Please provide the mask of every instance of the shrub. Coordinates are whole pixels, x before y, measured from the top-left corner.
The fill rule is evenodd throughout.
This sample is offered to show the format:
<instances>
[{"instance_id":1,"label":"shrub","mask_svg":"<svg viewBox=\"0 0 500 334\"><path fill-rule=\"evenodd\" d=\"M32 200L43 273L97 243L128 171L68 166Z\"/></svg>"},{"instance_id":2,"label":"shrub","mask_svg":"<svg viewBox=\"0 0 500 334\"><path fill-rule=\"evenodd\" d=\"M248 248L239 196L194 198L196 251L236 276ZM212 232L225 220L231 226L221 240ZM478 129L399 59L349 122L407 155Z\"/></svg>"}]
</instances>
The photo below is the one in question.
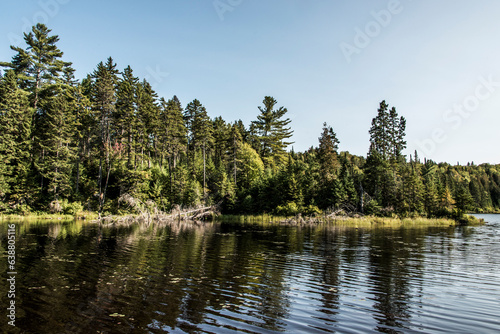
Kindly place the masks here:
<instances>
[{"instance_id":1,"label":"shrub","mask_svg":"<svg viewBox=\"0 0 500 334\"><path fill-rule=\"evenodd\" d=\"M75 215L83 211L83 206L80 202L76 202L68 203L66 200L66 203L63 202L63 211L64 214Z\"/></svg>"},{"instance_id":2,"label":"shrub","mask_svg":"<svg viewBox=\"0 0 500 334\"><path fill-rule=\"evenodd\" d=\"M303 209L302 212L303 214L312 216L313 215L318 215L322 213L322 212L317 206L313 205L309 205Z\"/></svg>"},{"instance_id":3,"label":"shrub","mask_svg":"<svg viewBox=\"0 0 500 334\"><path fill-rule=\"evenodd\" d=\"M370 215L370 214L374 215L378 215L380 213L381 209L381 208L376 200L371 200L365 204L364 209L364 213Z\"/></svg>"},{"instance_id":4,"label":"shrub","mask_svg":"<svg viewBox=\"0 0 500 334\"><path fill-rule=\"evenodd\" d=\"M247 195L243 200L240 207L241 207L241 210L246 213L252 213L254 201L251 195Z\"/></svg>"},{"instance_id":5,"label":"shrub","mask_svg":"<svg viewBox=\"0 0 500 334\"><path fill-rule=\"evenodd\" d=\"M298 212L299 214L299 209L298 205L294 202L287 202L286 204L282 206L278 206L275 211L276 211L276 214L286 216L292 216L297 214Z\"/></svg>"},{"instance_id":6,"label":"shrub","mask_svg":"<svg viewBox=\"0 0 500 334\"><path fill-rule=\"evenodd\" d=\"M15 207L14 212L15 214L24 215L24 216L30 214L31 210L31 209L28 205L24 204L20 204Z\"/></svg>"}]
</instances>

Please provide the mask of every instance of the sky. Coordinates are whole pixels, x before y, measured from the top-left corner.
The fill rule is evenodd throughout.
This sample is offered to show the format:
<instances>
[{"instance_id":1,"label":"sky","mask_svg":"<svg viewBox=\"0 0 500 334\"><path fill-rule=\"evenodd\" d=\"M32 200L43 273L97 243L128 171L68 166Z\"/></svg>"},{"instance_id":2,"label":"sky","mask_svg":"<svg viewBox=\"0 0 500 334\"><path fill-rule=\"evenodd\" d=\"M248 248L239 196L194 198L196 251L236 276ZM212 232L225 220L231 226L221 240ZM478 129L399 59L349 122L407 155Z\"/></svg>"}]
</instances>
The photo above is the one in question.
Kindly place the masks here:
<instances>
[{"instance_id":1,"label":"sky","mask_svg":"<svg viewBox=\"0 0 500 334\"><path fill-rule=\"evenodd\" d=\"M227 121L242 120L247 126L256 119L265 96L272 96L287 109L294 135L293 149L298 152L317 145L324 121L332 126L340 142L340 150L366 156L369 146L369 128L381 101L385 101L407 120L406 139L408 156L417 150L420 158L426 157L438 162L459 163L500 163L500 45L498 41L500 2L495 0L453 1L370 0L362 1L306 0L145 0L141 1L49 0L2 0L0 18L0 61L9 61L14 54L9 45L25 46L21 34L39 22L46 24L60 39L57 45L64 53L63 60L72 62L79 80L92 72L98 63L112 56L120 70L130 65L136 76L147 79L159 95L167 99L176 94L184 106L195 98L201 101L211 117L221 116Z\"/></svg>"}]
</instances>

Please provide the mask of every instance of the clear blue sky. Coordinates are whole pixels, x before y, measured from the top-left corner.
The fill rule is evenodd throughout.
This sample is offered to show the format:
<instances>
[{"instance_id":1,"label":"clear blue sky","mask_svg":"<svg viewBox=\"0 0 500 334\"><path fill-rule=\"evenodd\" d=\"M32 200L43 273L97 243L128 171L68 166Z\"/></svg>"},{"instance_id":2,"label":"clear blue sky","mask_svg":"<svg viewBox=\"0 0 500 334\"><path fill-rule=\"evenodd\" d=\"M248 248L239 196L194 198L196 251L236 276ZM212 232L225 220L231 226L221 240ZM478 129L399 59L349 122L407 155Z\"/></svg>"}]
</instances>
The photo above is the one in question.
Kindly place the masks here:
<instances>
[{"instance_id":1,"label":"clear blue sky","mask_svg":"<svg viewBox=\"0 0 500 334\"><path fill-rule=\"evenodd\" d=\"M211 117L220 116L229 121L242 119L246 125L255 119L264 96L270 95L277 99L279 104L288 108L294 131L294 151L302 151L317 144L323 121L332 126L340 141L340 149L361 155L367 154L370 122L383 98L407 119L407 155L418 149L421 157L450 162L500 163L500 45L498 37L500 30L500 1L418 1L246 0L168 0L158 1L2 0L0 27L0 60L8 61L13 54L8 45L16 42L23 31L39 21L48 25L60 38L59 46L66 61L72 61L80 79L93 70L97 63L112 55L121 70L129 64L140 78L148 77L158 94L167 98L177 94L184 106L196 97L205 105Z\"/></svg>"}]
</instances>

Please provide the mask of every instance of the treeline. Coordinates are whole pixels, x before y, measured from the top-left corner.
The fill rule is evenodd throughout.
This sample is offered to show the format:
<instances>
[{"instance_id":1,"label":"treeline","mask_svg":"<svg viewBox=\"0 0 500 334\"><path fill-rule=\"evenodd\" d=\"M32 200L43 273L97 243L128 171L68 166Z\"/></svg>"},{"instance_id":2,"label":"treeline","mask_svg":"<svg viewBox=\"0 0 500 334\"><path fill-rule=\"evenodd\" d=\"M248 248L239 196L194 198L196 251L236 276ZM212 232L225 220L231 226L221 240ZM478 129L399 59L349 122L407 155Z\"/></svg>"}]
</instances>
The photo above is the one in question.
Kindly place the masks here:
<instances>
[{"instance_id":1,"label":"treeline","mask_svg":"<svg viewBox=\"0 0 500 334\"><path fill-rule=\"evenodd\" d=\"M280 106L273 97L266 96L256 112L256 118L247 128L241 120L228 122L220 117L211 118L202 103L196 99L184 106L175 95L167 100L157 95L150 83L135 76L130 65L120 72L112 58L98 64L93 72L81 81L75 80L72 64L62 60L63 53L57 47L58 38L43 24L38 24L25 36L26 48L11 47L15 54L11 61L0 63L5 68L0 79L0 212L24 214L36 211L45 211L73 213L84 209L106 213L123 213L129 210L119 199L126 193L144 202L152 201L162 210L168 211L175 205L186 207L220 202L225 213L252 213L269 212L279 214L318 213L325 209L383 215L407 215L447 216L468 211L494 211L500 208L500 165L456 166L419 159L416 153L408 158L401 153L406 147L405 134L406 120L382 101L370 128L370 148L366 158L338 151L339 142L332 127L325 123L317 145L302 153L288 152L292 131L286 108Z\"/></svg>"}]
</instances>

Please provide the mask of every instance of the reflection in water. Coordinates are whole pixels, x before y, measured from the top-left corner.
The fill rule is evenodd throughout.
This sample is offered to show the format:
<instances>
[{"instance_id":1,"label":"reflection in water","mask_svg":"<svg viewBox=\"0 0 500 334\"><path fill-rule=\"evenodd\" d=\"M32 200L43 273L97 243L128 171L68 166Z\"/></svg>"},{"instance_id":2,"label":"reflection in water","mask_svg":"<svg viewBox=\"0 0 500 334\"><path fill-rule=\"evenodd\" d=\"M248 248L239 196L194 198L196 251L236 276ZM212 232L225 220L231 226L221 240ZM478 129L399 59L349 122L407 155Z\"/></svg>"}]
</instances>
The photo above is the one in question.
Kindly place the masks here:
<instances>
[{"instance_id":1,"label":"reflection in water","mask_svg":"<svg viewBox=\"0 0 500 334\"><path fill-rule=\"evenodd\" d=\"M298 226L292 227L258 223L202 223L178 222L163 226L136 225L108 227L78 222L18 223L17 333L121 333L200 332L217 333L235 331L250 333L275 332L378 332L388 333L452 331L499 331L500 284L499 279L500 235L497 229L500 223L477 227L446 227L356 228L338 225ZM0 288L6 292L6 259L0 262L1 277ZM6 223L1 223L0 230L1 247L5 255ZM3 293L0 301L4 306L8 299ZM2 331L10 329L2 322Z\"/></svg>"}]
</instances>

